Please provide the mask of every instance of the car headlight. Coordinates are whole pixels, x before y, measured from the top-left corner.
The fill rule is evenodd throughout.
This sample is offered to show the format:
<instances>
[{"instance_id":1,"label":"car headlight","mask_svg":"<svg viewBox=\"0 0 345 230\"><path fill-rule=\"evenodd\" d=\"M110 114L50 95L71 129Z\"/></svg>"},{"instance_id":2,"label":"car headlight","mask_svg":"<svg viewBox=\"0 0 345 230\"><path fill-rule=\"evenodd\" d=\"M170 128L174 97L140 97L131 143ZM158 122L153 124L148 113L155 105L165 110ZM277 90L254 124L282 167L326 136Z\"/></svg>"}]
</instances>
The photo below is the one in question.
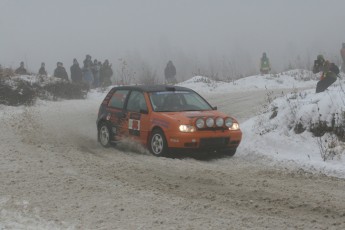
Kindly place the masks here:
<instances>
[{"instance_id":1,"label":"car headlight","mask_svg":"<svg viewBox=\"0 0 345 230\"><path fill-rule=\"evenodd\" d=\"M214 122L215 123L213 118L210 117L206 119L206 126L209 127L209 128L214 126Z\"/></svg>"},{"instance_id":2,"label":"car headlight","mask_svg":"<svg viewBox=\"0 0 345 230\"><path fill-rule=\"evenodd\" d=\"M227 118L226 117L225 122L226 127L231 128L233 124L233 120L231 118Z\"/></svg>"},{"instance_id":3,"label":"car headlight","mask_svg":"<svg viewBox=\"0 0 345 230\"><path fill-rule=\"evenodd\" d=\"M200 118L196 120L196 127L200 129L203 128L204 128L205 124L205 123L204 119Z\"/></svg>"},{"instance_id":4,"label":"car headlight","mask_svg":"<svg viewBox=\"0 0 345 230\"><path fill-rule=\"evenodd\" d=\"M194 132L195 131L195 127L191 125L180 125L179 128L180 131L183 132Z\"/></svg>"},{"instance_id":5,"label":"car headlight","mask_svg":"<svg viewBox=\"0 0 345 230\"><path fill-rule=\"evenodd\" d=\"M220 117L216 118L216 126L218 127L222 127L224 124L224 119Z\"/></svg>"},{"instance_id":6,"label":"car headlight","mask_svg":"<svg viewBox=\"0 0 345 230\"><path fill-rule=\"evenodd\" d=\"M239 130L239 124L236 122L234 122L231 127L231 128L228 129L232 130Z\"/></svg>"}]
</instances>

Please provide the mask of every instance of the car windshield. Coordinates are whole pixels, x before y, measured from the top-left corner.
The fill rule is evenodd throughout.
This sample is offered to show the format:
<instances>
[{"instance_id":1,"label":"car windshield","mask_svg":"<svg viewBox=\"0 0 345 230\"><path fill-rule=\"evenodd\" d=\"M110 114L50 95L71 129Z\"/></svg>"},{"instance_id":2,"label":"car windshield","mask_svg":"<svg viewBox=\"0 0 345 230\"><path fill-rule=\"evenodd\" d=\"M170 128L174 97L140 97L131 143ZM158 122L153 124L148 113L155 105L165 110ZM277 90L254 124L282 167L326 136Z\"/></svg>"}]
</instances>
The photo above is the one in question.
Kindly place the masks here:
<instances>
[{"instance_id":1,"label":"car windshield","mask_svg":"<svg viewBox=\"0 0 345 230\"><path fill-rule=\"evenodd\" d=\"M188 111L197 111L212 110L212 107L200 96L196 93L191 91L164 91L160 92L153 92L149 94L151 103L154 111L157 112L167 112Z\"/></svg>"}]
</instances>

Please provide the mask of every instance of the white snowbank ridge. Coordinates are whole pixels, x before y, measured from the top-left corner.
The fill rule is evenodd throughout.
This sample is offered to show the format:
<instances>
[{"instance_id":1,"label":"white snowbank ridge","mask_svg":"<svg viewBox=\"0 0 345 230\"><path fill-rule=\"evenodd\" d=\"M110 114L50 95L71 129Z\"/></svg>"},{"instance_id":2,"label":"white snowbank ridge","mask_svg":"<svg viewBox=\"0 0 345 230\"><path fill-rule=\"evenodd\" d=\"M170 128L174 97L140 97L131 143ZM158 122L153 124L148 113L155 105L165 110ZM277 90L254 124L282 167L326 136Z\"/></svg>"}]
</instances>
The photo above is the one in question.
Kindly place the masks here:
<instances>
[{"instance_id":1,"label":"white snowbank ridge","mask_svg":"<svg viewBox=\"0 0 345 230\"><path fill-rule=\"evenodd\" d=\"M190 88L199 92L227 92L261 89L269 89L292 88L300 88L315 87L319 77L310 71L306 70L294 70L276 74L258 75L246 77L232 82L217 81L201 76L196 76L188 80L178 84L178 85L183 86Z\"/></svg>"}]
</instances>

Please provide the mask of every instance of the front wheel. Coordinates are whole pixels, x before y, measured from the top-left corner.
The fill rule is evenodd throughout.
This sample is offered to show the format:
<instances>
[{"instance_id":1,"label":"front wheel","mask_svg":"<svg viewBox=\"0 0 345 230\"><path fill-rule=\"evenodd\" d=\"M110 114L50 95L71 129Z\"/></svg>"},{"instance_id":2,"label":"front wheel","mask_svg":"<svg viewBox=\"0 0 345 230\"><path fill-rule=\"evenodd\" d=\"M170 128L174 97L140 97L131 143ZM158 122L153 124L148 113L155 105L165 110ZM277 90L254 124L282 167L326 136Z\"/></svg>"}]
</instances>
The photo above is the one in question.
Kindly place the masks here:
<instances>
[{"instance_id":1,"label":"front wheel","mask_svg":"<svg viewBox=\"0 0 345 230\"><path fill-rule=\"evenodd\" d=\"M110 130L107 124L106 123L102 123L99 127L98 134L98 139L100 143L103 147L109 147L111 143L110 140L111 135L110 134Z\"/></svg>"},{"instance_id":2,"label":"front wheel","mask_svg":"<svg viewBox=\"0 0 345 230\"><path fill-rule=\"evenodd\" d=\"M162 156L166 156L168 152L168 147L167 142L164 135L163 131L157 129L153 131L150 138L150 144L149 149L152 154L159 157Z\"/></svg>"}]
</instances>

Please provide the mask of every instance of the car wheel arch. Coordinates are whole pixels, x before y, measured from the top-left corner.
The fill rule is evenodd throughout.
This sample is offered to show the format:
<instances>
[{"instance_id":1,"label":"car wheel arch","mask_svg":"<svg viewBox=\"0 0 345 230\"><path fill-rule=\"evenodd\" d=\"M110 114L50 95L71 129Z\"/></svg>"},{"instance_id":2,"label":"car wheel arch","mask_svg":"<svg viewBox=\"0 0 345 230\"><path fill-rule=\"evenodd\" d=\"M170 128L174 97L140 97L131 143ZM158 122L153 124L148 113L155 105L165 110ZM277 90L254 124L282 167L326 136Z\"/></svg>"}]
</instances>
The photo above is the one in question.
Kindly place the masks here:
<instances>
[{"instance_id":1,"label":"car wheel arch","mask_svg":"<svg viewBox=\"0 0 345 230\"><path fill-rule=\"evenodd\" d=\"M97 128L99 129L102 124L105 124L110 125L110 122L103 118L104 119L100 119L97 124Z\"/></svg>"},{"instance_id":2,"label":"car wheel arch","mask_svg":"<svg viewBox=\"0 0 345 230\"><path fill-rule=\"evenodd\" d=\"M169 153L169 148L164 129L158 126L156 126L151 129L151 130L148 141L147 146L152 154L156 156L167 156ZM155 144L152 146L151 146L153 142L152 142L154 139Z\"/></svg>"},{"instance_id":3,"label":"car wheel arch","mask_svg":"<svg viewBox=\"0 0 345 230\"><path fill-rule=\"evenodd\" d=\"M109 127L109 131L112 132L110 128L111 126L110 122L105 119L102 119L98 121L97 126L97 138L99 142L99 132L102 125L103 124L107 125ZM112 136L112 133L111 134Z\"/></svg>"},{"instance_id":4,"label":"car wheel arch","mask_svg":"<svg viewBox=\"0 0 345 230\"><path fill-rule=\"evenodd\" d=\"M147 140L146 142L148 147L150 143L150 139L152 134L155 130L159 130L163 132L165 134L164 130L159 126L153 126L150 130L147 136Z\"/></svg>"}]
</instances>

